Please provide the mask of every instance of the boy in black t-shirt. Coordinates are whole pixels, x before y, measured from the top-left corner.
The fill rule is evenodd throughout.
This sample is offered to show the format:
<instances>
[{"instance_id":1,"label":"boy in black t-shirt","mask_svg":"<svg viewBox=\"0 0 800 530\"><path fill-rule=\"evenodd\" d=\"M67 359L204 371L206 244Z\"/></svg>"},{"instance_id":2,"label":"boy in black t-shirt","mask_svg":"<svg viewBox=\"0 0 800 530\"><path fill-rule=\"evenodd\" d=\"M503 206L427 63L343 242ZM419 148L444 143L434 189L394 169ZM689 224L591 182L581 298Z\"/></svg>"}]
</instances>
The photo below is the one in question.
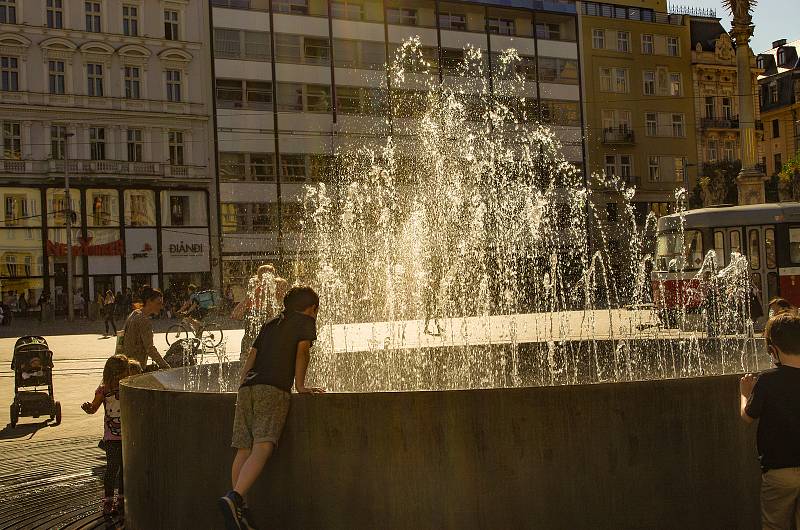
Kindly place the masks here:
<instances>
[{"instance_id":1,"label":"boy in black t-shirt","mask_svg":"<svg viewBox=\"0 0 800 530\"><path fill-rule=\"evenodd\" d=\"M289 410L290 394L293 382L298 393L322 393L323 389L304 386L310 356L309 349L316 337L316 317L319 307L319 296L309 287L293 287L284 297L284 312L263 325L244 364L237 398L232 440L232 445L237 451L232 468L232 490L218 500L228 529L254 528L243 498L259 475L278 442Z\"/></svg>"},{"instance_id":2,"label":"boy in black t-shirt","mask_svg":"<svg viewBox=\"0 0 800 530\"><path fill-rule=\"evenodd\" d=\"M771 356L776 367L757 375L747 374L740 380L740 415L748 423L758 418L757 445L762 469L761 508L763 529L789 529L793 522L800 529L800 435L800 315L794 310L772 317L767 324L764 335Z\"/></svg>"}]
</instances>

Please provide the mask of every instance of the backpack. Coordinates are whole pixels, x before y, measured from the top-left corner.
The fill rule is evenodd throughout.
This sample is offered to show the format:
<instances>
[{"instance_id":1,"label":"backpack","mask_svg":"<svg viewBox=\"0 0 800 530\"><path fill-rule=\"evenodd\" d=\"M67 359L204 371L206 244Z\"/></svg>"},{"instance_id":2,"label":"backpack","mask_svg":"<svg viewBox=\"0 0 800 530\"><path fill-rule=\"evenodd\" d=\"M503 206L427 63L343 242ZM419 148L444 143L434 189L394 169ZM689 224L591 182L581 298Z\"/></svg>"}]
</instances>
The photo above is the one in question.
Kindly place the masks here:
<instances>
[{"instance_id":1,"label":"backpack","mask_svg":"<svg viewBox=\"0 0 800 530\"><path fill-rule=\"evenodd\" d=\"M194 297L199 307L206 310L214 308L217 304L218 300L218 296L216 292L217 291L209 290L195 293Z\"/></svg>"}]
</instances>

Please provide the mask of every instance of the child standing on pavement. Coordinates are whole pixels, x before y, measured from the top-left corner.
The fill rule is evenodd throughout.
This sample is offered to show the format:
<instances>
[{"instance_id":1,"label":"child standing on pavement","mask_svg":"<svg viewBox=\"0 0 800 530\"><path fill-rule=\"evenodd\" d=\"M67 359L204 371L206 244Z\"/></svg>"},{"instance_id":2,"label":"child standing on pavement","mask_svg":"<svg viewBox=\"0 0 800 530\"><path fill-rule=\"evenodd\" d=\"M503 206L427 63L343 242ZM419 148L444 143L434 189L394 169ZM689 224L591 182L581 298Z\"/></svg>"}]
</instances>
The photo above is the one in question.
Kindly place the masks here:
<instances>
[{"instance_id":1,"label":"child standing on pavement","mask_svg":"<svg viewBox=\"0 0 800 530\"><path fill-rule=\"evenodd\" d=\"M82 408L87 414L94 414L102 404L104 408L104 445L107 461L104 483L103 515L110 515L116 512L122 515L124 511L124 495L121 432L121 422L119 392L119 381L129 375L129 361L125 355L115 355L106 360L101 385L96 389L94 401L83 403ZM118 495L115 503L114 496L114 491L117 478L119 479Z\"/></svg>"},{"instance_id":2,"label":"child standing on pavement","mask_svg":"<svg viewBox=\"0 0 800 530\"><path fill-rule=\"evenodd\" d=\"M762 470L761 499L762 524L764 529L787 529L800 522L800 418L800 316L796 311L790 310L771 318L766 325L764 337L775 367L756 376L747 373L740 381L740 413L743 420L749 423L758 418L757 447Z\"/></svg>"},{"instance_id":3,"label":"child standing on pavement","mask_svg":"<svg viewBox=\"0 0 800 530\"><path fill-rule=\"evenodd\" d=\"M319 307L319 296L309 287L294 287L288 291L283 299L284 307L283 313L264 324L250 349L241 373L241 384L237 398L233 428L232 445L237 451L232 467L232 490L218 500L228 530L255 528L244 501L245 496L260 474L278 442L289 410L291 390L293 383L298 393L322 393L323 389L306 387L305 382L311 345L316 338L316 318Z\"/></svg>"}]
</instances>

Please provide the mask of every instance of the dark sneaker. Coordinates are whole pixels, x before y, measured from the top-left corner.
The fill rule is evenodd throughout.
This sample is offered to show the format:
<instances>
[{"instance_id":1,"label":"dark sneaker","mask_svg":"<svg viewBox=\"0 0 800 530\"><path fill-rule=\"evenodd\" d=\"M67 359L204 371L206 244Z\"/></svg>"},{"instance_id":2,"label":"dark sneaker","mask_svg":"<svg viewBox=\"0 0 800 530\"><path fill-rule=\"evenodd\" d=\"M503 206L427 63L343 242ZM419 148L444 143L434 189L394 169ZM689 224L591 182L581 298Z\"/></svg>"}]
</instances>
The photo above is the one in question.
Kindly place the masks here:
<instances>
[{"instance_id":1,"label":"dark sneaker","mask_svg":"<svg viewBox=\"0 0 800 530\"><path fill-rule=\"evenodd\" d=\"M254 523L254 520L248 506L246 504L242 506L241 513L241 523L243 529L252 530L258 530Z\"/></svg>"},{"instance_id":2,"label":"dark sneaker","mask_svg":"<svg viewBox=\"0 0 800 530\"><path fill-rule=\"evenodd\" d=\"M218 505L222 513L225 523L226 530L241 530L244 528L242 518L242 512L243 502L240 496L236 492L232 491L218 499Z\"/></svg>"}]
</instances>

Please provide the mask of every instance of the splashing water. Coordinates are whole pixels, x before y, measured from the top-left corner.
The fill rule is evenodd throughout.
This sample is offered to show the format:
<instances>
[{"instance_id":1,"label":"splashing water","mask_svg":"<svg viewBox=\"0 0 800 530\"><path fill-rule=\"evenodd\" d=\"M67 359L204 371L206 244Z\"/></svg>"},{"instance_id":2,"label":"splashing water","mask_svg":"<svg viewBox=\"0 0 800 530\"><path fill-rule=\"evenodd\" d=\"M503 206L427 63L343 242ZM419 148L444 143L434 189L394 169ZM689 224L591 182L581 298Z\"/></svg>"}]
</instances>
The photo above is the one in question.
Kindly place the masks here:
<instances>
[{"instance_id":1,"label":"splashing water","mask_svg":"<svg viewBox=\"0 0 800 530\"><path fill-rule=\"evenodd\" d=\"M710 283L711 290L697 329L714 329L713 339L693 330L685 303L669 315L676 325L664 330L652 309L654 291L651 287L655 225L653 213L638 226L632 201L636 191L621 180L599 174L591 187L579 171L561 155L562 148L553 130L537 122L538 106L526 94L524 77L516 71L520 62L515 50L505 51L493 60L491 80L481 50L466 47L457 83L441 80L424 58L418 37L402 44L389 68L391 83L388 102L391 131L382 145L366 144L337 152L340 162L323 181L306 189L302 245L314 252L310 282L320 294L319 336L309 377L317 384L336 391L365 391L550 385L699 375L745 369L753 365L752 343L744 338L752 333L748 308L749 276L745 259L735 254L729 266L718 272L712 250L696 276ZM594 190L611 193L621 206L617 220L610 220L597 206L608 201ZM685 210L686 190L676 192L675 210Z\"/></svg>"}]
</instances>

